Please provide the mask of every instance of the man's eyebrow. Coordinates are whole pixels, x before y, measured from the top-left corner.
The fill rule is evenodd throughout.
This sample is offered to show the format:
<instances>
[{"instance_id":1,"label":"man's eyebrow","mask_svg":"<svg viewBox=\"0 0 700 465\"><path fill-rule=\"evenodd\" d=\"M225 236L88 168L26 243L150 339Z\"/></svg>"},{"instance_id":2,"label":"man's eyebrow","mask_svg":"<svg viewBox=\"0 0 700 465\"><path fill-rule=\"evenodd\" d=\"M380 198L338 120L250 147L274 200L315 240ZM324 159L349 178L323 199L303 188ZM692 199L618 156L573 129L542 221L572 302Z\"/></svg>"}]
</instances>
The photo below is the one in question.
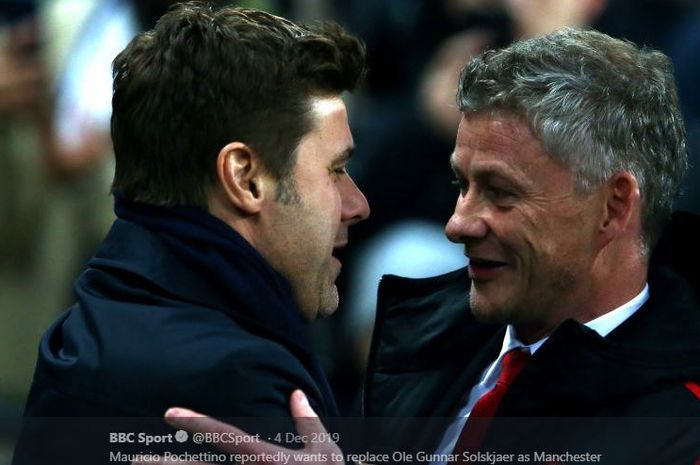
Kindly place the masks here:
<instances>
[{"instance_id":1,"label":"man's eyebrow","mask_svg":"<svg viewBox=\"0 0 700 465\"><path fill-rule=\"evenodd\" d=\"M487 166L483 167L476 167L474 170L474 176L480 178L484 179L497 178L505 180L511 180L517 177L517 173L511 169L507 167L501 166Z\"/></svg>"},{"instance_id":2,"label":"man's eyebrow","mask_svg":"<svg viewBox=\"0 0 700 465\"><path fill-rule=\"evenodd\" d=\"M353 145L354 146L349 146L344 150L338 154L334 157L333 162L335 164L347 162L352 156L355 150L355 146Z\"/></svg>"},{"instance_id":3,"label":"man's eyebrow","mask_svg":"<svg viewBox=\"0 0 700 465\"><path fill-rule=\"evenodd\" d=\"M456 165L455 158L455 154L456 153L452 152L449 157L449 162L450 166L455 173L459 172L458 171Z\"/></svg>"},{"instance_id":4,"label":"man's eyebrow","mask_svg":"<svg viewBox=\"0 0 700 465\"><path fill-rule=\"evenodd\" d=\"M507 167L501 166L500 165L494 166L489 165L484 167L475 167L472 174L475 178L484 179L489 179L494 178L512 182L517 178L517 173ZM450 157L450 165L456 176L462 176L462 175L455 161L455 155L453 151Z\"/></svg>"}]
</instances>

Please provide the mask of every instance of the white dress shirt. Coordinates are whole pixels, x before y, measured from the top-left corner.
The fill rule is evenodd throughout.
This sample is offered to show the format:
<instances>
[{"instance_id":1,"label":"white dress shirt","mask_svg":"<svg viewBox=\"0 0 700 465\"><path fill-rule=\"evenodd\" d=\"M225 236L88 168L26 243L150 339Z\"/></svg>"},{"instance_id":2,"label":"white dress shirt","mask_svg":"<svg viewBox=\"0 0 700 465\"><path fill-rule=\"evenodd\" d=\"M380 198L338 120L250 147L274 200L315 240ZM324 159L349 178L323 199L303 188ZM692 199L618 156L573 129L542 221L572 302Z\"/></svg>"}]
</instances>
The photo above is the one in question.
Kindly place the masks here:
<instances>
[{"instance_id":1,"label":"white dress shirt","mask_svg":"<svg viewBox=\"0 0 700 465\"><path fill-rule=\"evenodd\" d=\"M471 389L465 405L459 411L455 419L447 429L440 444L436 450L436 454L449 454L453 451L459 436L476 402L485 394L493 389L500 374L502 361L506 353L517 348L528 350L532 355L546 342L548 336L528 345L519 340L512 325L508 325L500 353L497 358L483 371L479 382ZM621 306L586 323L585 326L595 331L602 337L606 336L636 312L649 298L649 287L647 283L643 290L634 298ZM435 461L431 465L446 465L444 461Z\"/></svg>"}]
</instances>

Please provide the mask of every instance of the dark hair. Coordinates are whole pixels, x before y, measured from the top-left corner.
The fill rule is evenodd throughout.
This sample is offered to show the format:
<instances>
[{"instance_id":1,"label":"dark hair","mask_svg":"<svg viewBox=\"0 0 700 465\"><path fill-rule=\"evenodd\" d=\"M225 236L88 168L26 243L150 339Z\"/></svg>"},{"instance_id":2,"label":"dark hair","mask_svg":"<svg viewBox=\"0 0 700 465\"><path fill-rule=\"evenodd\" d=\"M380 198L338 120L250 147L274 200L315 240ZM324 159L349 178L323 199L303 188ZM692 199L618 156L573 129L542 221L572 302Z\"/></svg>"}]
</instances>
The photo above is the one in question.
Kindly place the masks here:
<instances>
[{"instance_id":1,"label":"dark hair","mask_svg":"<svg viewBox=\"0 0 700 465\"><path fill-rule=\"evenodd\" d=\"M619 171L630 171L639 183L642 205L642 249L645 255L651 250L670 215L673 202L687 168L686 137L670 61L663 53L649 49L641 49L630 42L616 39L595 31L569 28L560 31L514 44L502 50L488 52L468 63L462 73L457 99L461 111L466 113L503 109L526 118L551 157L562 162L572 171L579 192L590 192Z\"/></svg>"},{"instance_id":2,"label":"dark hair","mask_svg":"<svg viewBox=\"0 0 700 465\"><path fill-rule=\"evenodd\" d=\"M115 176L112 189L134 200L157 205L194 205L206 208L208 193L216 181L216 157L221 148L231 141L245 142L258 154L269 173L282 181L288 178L296 159L295 150L300 140L312 127L310 97L336 95L356 87L364 74L365 50L361 42L330 21L305 26L258 10L238 8L215 9L209 4L190 2L173 6L158 22L153 30L137 35L113 62L114 89L111 128L116 164Z\"/></svg>"}]
</instances>

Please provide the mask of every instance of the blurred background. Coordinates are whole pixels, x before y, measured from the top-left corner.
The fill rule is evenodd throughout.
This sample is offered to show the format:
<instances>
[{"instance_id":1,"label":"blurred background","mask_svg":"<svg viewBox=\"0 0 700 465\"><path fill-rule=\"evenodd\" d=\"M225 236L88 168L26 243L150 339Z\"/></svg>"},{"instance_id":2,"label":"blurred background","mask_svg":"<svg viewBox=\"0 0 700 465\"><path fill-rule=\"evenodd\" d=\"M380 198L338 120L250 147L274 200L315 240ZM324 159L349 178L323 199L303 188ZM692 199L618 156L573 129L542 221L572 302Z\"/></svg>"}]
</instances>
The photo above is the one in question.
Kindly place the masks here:
<instances>
[{"instance_id":1,"label":"blurred background","mask_svg":"<svg viewBox=\"0 0 700 465\"><path fill-rule=\"evenodd\" d=\"M695 90L700 77L700 7L693 0L254 0L214 2L259 8L297 20L334 19L367 42L370 74L363 88L347 99L357 149L349 170L371 204L372 216L352 231L340 284L343 299L337 315L314 324L311 331L345 413L356 414L374 314L376 288L382 274L391 273L419 277L445 272L466 264L461 247L448 242L441 232L457 198L448 162L459 117L453 102L459 70L473 54L569 25L589 27L664 51L674 61L681 100L689 132L692 169L677 208L700 212L700 185L696 181L700 134L700 96ZM0 0L0 465L9 464L14 439L34 367L38 341L45 328L72 302L71 284L113 221L112 200L108 193L113 169L109 131L111 104L111 61L138 31L149 29L172 2L167 0Z\"/></svg>"}]
</instances>

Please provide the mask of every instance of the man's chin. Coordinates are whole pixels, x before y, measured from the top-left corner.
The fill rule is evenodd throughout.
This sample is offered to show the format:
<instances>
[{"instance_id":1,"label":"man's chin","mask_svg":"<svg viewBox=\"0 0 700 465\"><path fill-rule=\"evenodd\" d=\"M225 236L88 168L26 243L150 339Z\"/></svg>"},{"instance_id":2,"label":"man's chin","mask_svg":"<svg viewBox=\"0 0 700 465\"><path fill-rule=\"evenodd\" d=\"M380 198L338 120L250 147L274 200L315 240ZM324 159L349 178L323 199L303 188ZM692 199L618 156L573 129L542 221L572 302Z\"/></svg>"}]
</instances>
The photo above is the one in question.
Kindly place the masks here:
<instances>
[{"instance_id":1,"label":"man's chin","mask_svg":"<svg viewBox=\"0 0 700 465\"><path fill-rule=\"evenodd\" d=\"M472 291L470 295L470 310L476 320L482 323L508 323L510 319L510 315L508 309L502 304L500 304L489 299Z\"/></svg>"},{"instance_id":2,"label":"man's chin","mask_svg":"<svg viewBox=\"0 0 700 465\"><path fill-rule=\"evenodd\" d=\"M321 300L317 317L322 318L328 317L335 313L339 306L339 295L337 287L334 283L329 290L327 290L322 297Z\"/></svg>"}]
</instances>

